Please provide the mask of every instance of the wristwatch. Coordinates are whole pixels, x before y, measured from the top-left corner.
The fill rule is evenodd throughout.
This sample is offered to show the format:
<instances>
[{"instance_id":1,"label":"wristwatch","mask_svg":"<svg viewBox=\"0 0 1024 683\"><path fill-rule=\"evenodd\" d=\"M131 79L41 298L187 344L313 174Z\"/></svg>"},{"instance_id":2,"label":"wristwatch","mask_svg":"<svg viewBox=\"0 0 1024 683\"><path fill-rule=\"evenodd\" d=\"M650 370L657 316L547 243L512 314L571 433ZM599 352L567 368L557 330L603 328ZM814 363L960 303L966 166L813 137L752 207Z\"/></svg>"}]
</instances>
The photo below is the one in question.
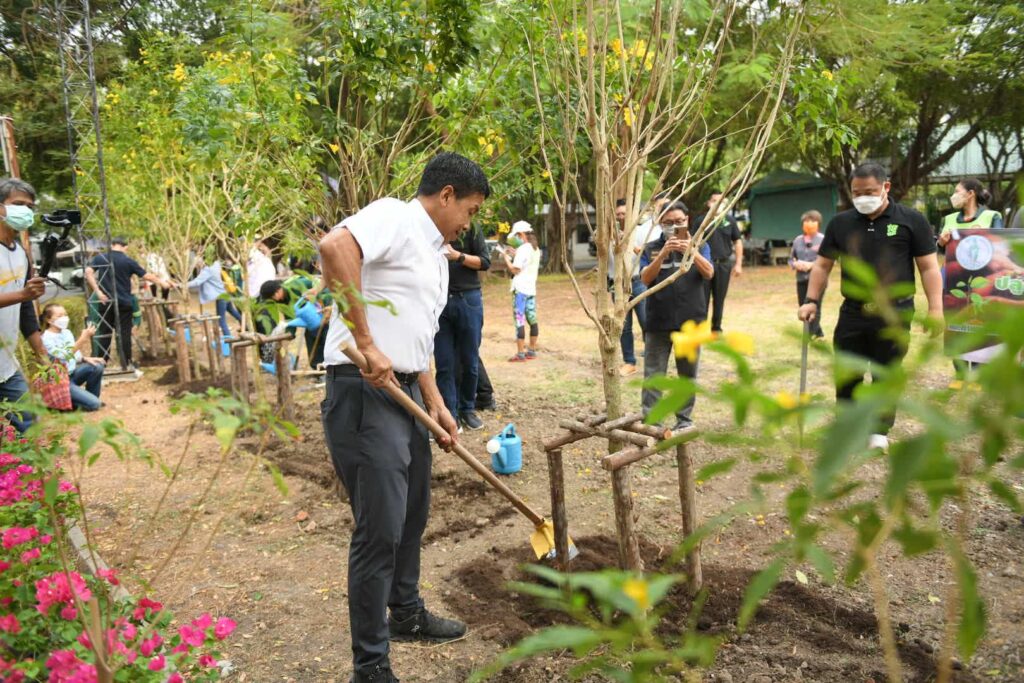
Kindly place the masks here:
<instances>
[{"instance_id":1,"label":"wristwatch","mask_svg":"<svg viewBox=\"0 0 1024 683\"><path fill-rule=\"evenodd\" d=\"M466 254L462 252L460 252L456 260L457 264L463 264L466 258Z\"/></svg>"},{"instance_id":2,"label":"wristwatch","mask_svg":"<svg viewBox=\"0 0 1024 683\"><path fill-rule=\"evenodd\" d=\"M808 297L804 299L804 304L814 304L815 306L820 308L820 300L813 299Z\"/></svg>"}]
</instances>

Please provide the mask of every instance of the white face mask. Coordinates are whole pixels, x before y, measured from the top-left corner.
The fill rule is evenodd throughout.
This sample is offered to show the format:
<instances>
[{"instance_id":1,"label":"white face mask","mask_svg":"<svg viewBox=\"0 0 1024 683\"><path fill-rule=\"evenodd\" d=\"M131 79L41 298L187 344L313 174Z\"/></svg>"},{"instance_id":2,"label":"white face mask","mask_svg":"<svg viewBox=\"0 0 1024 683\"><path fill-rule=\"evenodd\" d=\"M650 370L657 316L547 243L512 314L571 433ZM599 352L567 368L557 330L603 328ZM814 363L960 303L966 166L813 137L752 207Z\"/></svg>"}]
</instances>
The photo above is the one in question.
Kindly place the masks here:
<instances>
[{"instance_id":1,"label":"white face mask","mask_svg":"<svg viewBox=\"0 0 1024 683\"><path fill-rule=\"evenodd\" d=\"M64 330L68 328L70 320L69 316L65 315L57 318L53 320L53 324L60 330Z\"/></svg>"},{"instance_id":2,"label":"white face mask","mask_svg":"<svg viewBox=\"0 0 1024 683\"><path fill-rule=\"evenodd\" d=\"M883 203L883 197L872 195L854 197L852 201L855 208L859 213L866 215L873 214L881 208Z\"/></svg>"},{"instance_id":3,"label":"white face mask","mask_svg":"<svg viewBox=\"0 0 1024 683\"><path fill-rule=\"evenodd\" d=\"M957 192L950 196L950 203L952 207L959 210L965 205L966 201L965 195L959 192Z\"/></svg>"}]
</instances>

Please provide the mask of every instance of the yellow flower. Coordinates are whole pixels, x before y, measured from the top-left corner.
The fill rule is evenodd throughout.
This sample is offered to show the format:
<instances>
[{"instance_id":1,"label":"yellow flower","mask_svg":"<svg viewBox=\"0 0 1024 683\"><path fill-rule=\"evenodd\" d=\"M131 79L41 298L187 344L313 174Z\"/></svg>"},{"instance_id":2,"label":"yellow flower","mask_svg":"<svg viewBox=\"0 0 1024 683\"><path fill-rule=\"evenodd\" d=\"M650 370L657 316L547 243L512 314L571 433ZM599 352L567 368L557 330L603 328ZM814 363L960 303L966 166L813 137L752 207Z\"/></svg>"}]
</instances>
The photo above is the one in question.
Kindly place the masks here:
<instances>
[{"instance_id":1,"label":"yellow flower","mask_svg":"<svg viewBox=\"0 0 1024 683\"><path fill-rule=\"evenodd\" d=\"M477 141L479 145L479 146L484 147L488 144L487 138L483 136L479 136Z\"/></svg>"},{"instance_id":2,"label":"yellow flower","mask_svg":"<svg viewBox=\"0 0 1024 683\"><path fill-rule=\"evenodd\" d=\"M634 43L632 52L634 57L638 59L644 57L647 53L647 44L645 40L640 39Z\"/></svg>"},{"instance_id":3,"label":"yellow flower","mask_svg":"<svg viewBox=\"0 0 1024 683\"><path fill-rule=\"evenodd\" d=\"M511 228L510 223L503 221L498 223L497 228L499 233L504 234L509 232Z\"/></svg>"},{"instance_id":4,"label":"yellow flower","mask_svg":"<svg viewBox=\"0 0 1024 683\"><path fill-rule=\"evenodd\" d=\"M187 73L183 64L177 63L174 68L171 78L179 83L185 80L187 76Z\"/></svg>"},{"instance_id":5,"label":"yellow flower","mask_svg":"<svg viewBox=\"0 0 1024 683\"><path fill-rule=\"evenodd\" d=\"M493 156L495 147L493 144L489 143L488 143L484 149L485 153L489 156Z\"/></svg>"},{"instance_id":6,"label":"yellow flower","mask_svg":"<svg viewBox=\"0 0 1024 683\"><path fill-rule=\"evenodd\" d=\"M671 337L673 343L674 355L678 358L685 358L690 362L696 362L699 346L714 340L714 334L711 329L711 322L706 320L698 324L690 320L684 323L679 332L672 332Z\"/></svg>"},{"instance_id":7,"label":"yellow flower","mask_svg":"<svg viewBox=\"0 0 1024 683\"><path fill-rule=\"evenodd\" d=\"M640 578L630 578L623 583L622 590L625 595L633 600L643 610L647 610L650 606L650 599L647 581Z\"/></svg>"},{"instance_id":8,"label":"yellow flower","mask_svg":"<svg viewBox=\"0 0 1024 683\"><path fill-rule=\"evenodd\" d=\"M160 93L159 92L158 90L154 88L149 91L149 95L152 96L156 96Z\"/></svg>"},{"instance_id":9,"label":"yellow flower","mask_svg":"<svg viewBox=\"0 0 1024 683\"><path fill-rule=\"evenodd\" d=\"M331 152L335 154L339 153L340 147L340 146L336 144L332 143L329 143L328 146Z\"/></svg>"},{"instance_id":10,"label":"yellow flower","mask_svg":"<svg viewBox=\"0 0 1024 683\"><path fill-rule=\"evenodd\" d=\"M633 124L633 113L630 107L626 106L623 110L623 119L626 126L631 128Z\"/></svg>"},{"instance_id":11,"label":"yellow flower","mask_svg":"<svg viewBox=\"0 0 1024 683\"><path fill-rule=\"evenodd\" d=\"M550 178L551 174L547 169L546 169L541 172L541 177L545 179L546 179Z\"/></svg>"},{"instance_id":12,"label":"yellow flower","mask_svg":"<svg viewBox=\"0 0 1024 683\"><path fill-rule=\"evenodd\" d=\"M788 411L796 408L800 405L807 405L810 401L810 396L806 393L800 394L798 397L786 391L782 391L775 394L774 398L777 404L783 409Z\"/></svg>"},{"instance_id":13,"label":"yellow flower","mask_svg":"<svg viewBox=\"0 0 1024 683\"><path fill-rule=\"evenodd\" d=\"M302 95L298 92L294 92L293 95L294 100L298 103L302 102Z\"/></svg>"},{"instance_id":14,"label":"yellow flower","mask_svg":"<svg viewBox=\"0 0 1024 683\"><path fill-rule=\"evenodd\" d=\"M175 183L174 179L173 177L169 177L164 179L164 184L165 188L171 188Z\"/></svg>"},{"instance_id":15,"label":"yellow flower","mask_svg":"<svg viewBox=\"0 0 1024 683\"><path fill-rule=\"evenodd\" d=\"M623 53L623 48L621 40L615 37L609 44L609 49L614 53L616 57L621 57Z\"/></svg>"},{"instance_id":16,"label":"yellow flower","mask_svg":"<svg viewBox=\"0 0 1024 683\"><path fill-rule=\"evenodd\" d=\"M831 81L834 79L834 75L830 70L826 69L821 71L821 75L828 80Z\"/></svg>"},{"instance_id":17,"label":"yellow flower","mask_svg":"<svg viewBox=\"0 0 1024 683\"><path fill-rule=\"evenodd\" d=\"M723 339L727 346L737 353L744 355L753 355L754 351L754 340L752 336L748 334L739 332L731 332L723 334Z\"/></svg>"},{"instance_id":18,"label":"yellow flower","mask_svg":"<svg viewBox=\"0 0 1024 683\"><path fill-rule=\"evenodd\" d=\"M428 62L424 67L426 72L434 75L437 71L436 65L432 62Z\"/></svg>"}]
</instances>

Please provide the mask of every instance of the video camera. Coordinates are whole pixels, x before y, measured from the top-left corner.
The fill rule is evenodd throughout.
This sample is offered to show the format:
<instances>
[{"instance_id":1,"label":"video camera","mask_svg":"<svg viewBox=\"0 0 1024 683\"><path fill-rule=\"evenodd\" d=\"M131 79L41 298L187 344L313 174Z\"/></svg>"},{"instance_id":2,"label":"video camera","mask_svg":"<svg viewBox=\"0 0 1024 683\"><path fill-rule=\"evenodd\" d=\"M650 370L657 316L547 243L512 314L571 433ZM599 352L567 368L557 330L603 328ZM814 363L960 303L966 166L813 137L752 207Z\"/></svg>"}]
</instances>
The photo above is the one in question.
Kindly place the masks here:
<instances>
[{"instance_id":1,"label":"video camera","mask_svg":"<svg viewBox=\"0 0 1024 683\"><path fill-rule=\"evenodd\" d=\"M74 244L68 239L72 228L81 224L81 211L74 209L59 209L50 213L41 215L41 219L44 224L62 229L60 236L53 233L48 234L39 241L40 256L40 263L39 276L47 279L56 259L56 255L60 251L72 248Z\"/></svg>"}]
</instances>

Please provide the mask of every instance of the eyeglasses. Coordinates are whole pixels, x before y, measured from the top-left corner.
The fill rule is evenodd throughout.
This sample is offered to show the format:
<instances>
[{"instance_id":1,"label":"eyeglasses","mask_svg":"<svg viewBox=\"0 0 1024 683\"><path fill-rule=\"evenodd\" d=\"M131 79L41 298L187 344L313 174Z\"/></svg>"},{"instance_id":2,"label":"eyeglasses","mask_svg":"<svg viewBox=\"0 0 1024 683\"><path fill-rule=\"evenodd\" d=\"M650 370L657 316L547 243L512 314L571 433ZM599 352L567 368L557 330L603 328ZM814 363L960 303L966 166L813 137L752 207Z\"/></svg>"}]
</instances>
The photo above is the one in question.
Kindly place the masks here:
<instances>
[{"instance_id":1,"label":"eyeglasses","mask_svg":"<svg viewBox=\"0 0 1024 683\"><path fill-rule=\"evenodd\" d=\"M687 226L687 220L681 220L673 222L664 221L660 223L660 226L664 228L683 228Z\"/></svg>"}]
</instances>

